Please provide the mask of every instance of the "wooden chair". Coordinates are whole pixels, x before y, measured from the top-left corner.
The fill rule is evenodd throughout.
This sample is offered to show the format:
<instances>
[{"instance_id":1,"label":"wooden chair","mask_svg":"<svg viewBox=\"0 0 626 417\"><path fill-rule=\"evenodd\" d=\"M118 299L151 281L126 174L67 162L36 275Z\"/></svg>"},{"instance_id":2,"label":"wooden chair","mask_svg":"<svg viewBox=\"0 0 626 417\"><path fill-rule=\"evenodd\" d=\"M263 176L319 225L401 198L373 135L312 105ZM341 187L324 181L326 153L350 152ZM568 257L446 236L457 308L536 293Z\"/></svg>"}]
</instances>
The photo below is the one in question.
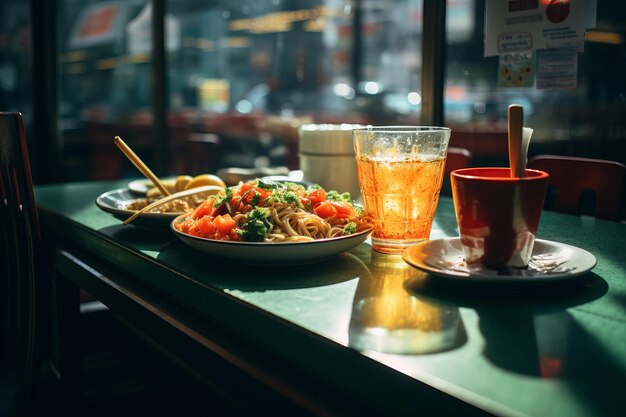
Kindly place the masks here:
<instances>
[{"instance_id":1,"label":"wooden chair","mask_svg":"<svg viewBox=\"0 0 626 417\"><path fill-rule=\"evenodd\" d=\"M441 195L451 196L450 173L455 170L465 168L470 166L472 159L472 155L470 151L464 148L454 147L449 147L447 153L447 157L445 165L443 182Z\"/></svg>"},{"instance_id":2,"label":"wooden chair","mask_svg":"<svg viewBox=\"0 0 626 417\"><path fill-rule=\"evenodd\" d=\"M446 163L445 168L445 172L448 174L454 170L469 167L472 159L472 155L470 151L464 148L452 147L448 148Z\"/></svg>"},{"instance_id":3,"label":"wooden chair","mask_svg":"<svg viewBox=\"0 0 626 417\"><path fill-rule=\"evenodd\" d=\"M449 147L466 149L471 153L474 166L498 166L508 163L508 134L507 127L499 124L481 124L472 125L471 123L454 126L450 126L452 130Z\"/></svg>"},{"instance_id":4,"label":"wooden chair","mask_svg":"<svg viewBox=\"0 0 626 417\"><path fill-rule=\"evenodd\" d=\"M539 155L529 159L528 168L543 170L550 174L549 192L546 201L546 209L571 214L590 214L598 218L619 221L620 217L620 207L624 185L625 165L618 162L605 160L566 156L544 155ZM585 204L588 198L595 199L595 204L591 204L591 213L584 213Z\"/></svg>"},{"instance_id":5,"label":"wooden chair","mask_svg":"<svg viewBox=\"0 0 626 417\"><path fill-rule=\"evenodd\" d=\"M80 318L89 316L89 323L97 319L95 312L106 312L106 306L83 295L75 285L53 284L50 272L50 257L43 244L34 192L26 134L21 113L0 113L0 416L30 416L40 412L42 407L38 400L42 398L44 388L62 394L63 398L53 401L77 401L81 356L78 341L83 342L78 325ZM56 318L63 316L64 326L52 331ZM73 321L72 326L66 326L68 317ZM69 337L61 336L59 332L70 333Z\"/></svg>"},{"instance_id":6,"label":"wooden chair","mask_svg":"<svg viewBox=\"0 0 626 417\"><path fill-rule=\"evenodd\" d=\"M30 415L41 361L41 347L45 341L44 308L45 281L39 273L43 263L40 232L31 174L25 130L20 113L0 113L0 274L0 310L1 342L0 391L8 392L10 396L3 396L0 406L0 415Z\"/></svg>"},{"instance_id":7,"label":"wooden chair","mask_svg":"<svg viewBox=\"0 0 626 417\"><path fill-rule=\"evenodd\" d=\"M110 345L112 317L106 307L83 292L66 277L51 276L52 253L46 249L40 227L29 160L29 155L25 130L21 113L0 113L0 416L67 415L80 415L94 404L114 408L127 397L133 401L137 384L134 375L106 351ZM85 401L84 374L90 377L90 385L102 384L114 387L104 393L98 390ZM141 392L137 390L136 398L141 398ZM116 408L111 414L119 414ZM87 410L86 415L95 413Z\"/></svg>"}]
</instances>

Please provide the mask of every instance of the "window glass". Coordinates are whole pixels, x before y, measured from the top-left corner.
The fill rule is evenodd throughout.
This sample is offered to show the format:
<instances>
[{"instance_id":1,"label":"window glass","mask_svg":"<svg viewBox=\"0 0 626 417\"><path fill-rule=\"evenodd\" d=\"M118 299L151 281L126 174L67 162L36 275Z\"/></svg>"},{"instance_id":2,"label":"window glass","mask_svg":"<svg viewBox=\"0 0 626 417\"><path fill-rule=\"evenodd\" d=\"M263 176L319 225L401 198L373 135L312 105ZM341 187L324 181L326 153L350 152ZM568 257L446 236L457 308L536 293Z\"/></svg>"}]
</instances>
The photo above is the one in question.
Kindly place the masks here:
<instances>
[{"instance_id":1,"label":"window glass","mask_svg":"<svg viewBox=\"0 0 626 417\"><path fill-rule=\"evenodd\" d=\"M30 3L18 0L0 1L0 111L22 111L27 127L32 121L30 116L32 107L31 97L32 92L30 50L31 52L30 25Z\"/></svg>"},{"instance_id":2,"label":"window glass","mask_svg":"<svg viewBox=\"0 0 626 417\"><path fill-rule=\"evenodd\" d=\"M168 154L169 171L164 174L211 172L223 167L298 167L296 127L305 122L336 123L418 123L420 113L421 0L401 0L387 2L334 0L209 1L171 0L165 2L165 57ZM112 144L113 136L120 135L149 166L158 150L153 133L152 104L157 92L152 84L151 39L152 5L144 0L124 1L62 0L59 5L60 57L60 120L66 179L109 179L137 175L136 171Z\"/></svg>"},{"instance_id":3,"label":"window glass","mask_svg":"<svg viewBox=\"0 0 626 417\"><path fill-rule=\"evenodd\" d=\"M174 1L168 2L172 31L168 35L178 47L168 51L168 62L171 120L192 120L192 124L184 122L192 131L194 146L202 152L200 142L204 141L205 154L219 153L220 157L206 169L234 166L253 167L285 165L292 169L298 167L296 127L305 122L332 123L395 123L419 120L420 108L419 85L420 81L421 1L361 2L338 0L275 0L261 2L233 1L214 4Z\"/></svg>"},{"instance_id":4,"label":"window glass","mask_svg":"<svg viewBox=\"0 0 626 417\"><path fill-rule=\"evenodd\" d=\"M152 94L150 79L151 18L149 4L142 1L76 1L65 0L59 2L59 113L62 136L61 143L66 180L97 179L114 179L129 175L139 176L136 170L113 144L113 137L120 135L146 163L150 164L153 158L150 109Z\"/></svg>"},{"instance_id":5,"label":"window glass","mask_svg":"<svg viewBox=\"0 0 626 417\"><path fill-rule=\"evenodd\" d=\"M422 0L369 1L331 0L242 0L220 1L171 0L165 2L165 79L164 92L167 111L168 169L160 175L214 171L224 167L298 167L297 127L304 122L333 123L420 124L421 106ZM453 128L452 145L471 149L475 164L506 163L506 111L509 103L524 104L526 125L535 129L530 153L556 153L624 160L624 69L625 4L598 0L596 28L589 29L583 51L576 55L576 88L552 89L502 84L500 60L496 57L484 57L485 0L448 0L444 106L445 123ZM64 0L59 2L60 124L66 179L103 179L139 175L111 142L118 134L150 165L160 148L155 142L152 116L154 99L160 97L152 82L151 3L143 0L125 1ZM2 87L12 84L3 63ZM9 27L16 33L19 19L11 19ZM2 97L5 101L14 93L4 89Z\"/></svg>"},{"instance_id":6,"label":"window glass","mask_svg":"<svg viewBox=\"0 0 626 417\"><path fill-rule=\"evenodd\" d=\"M447 51L444 107L446 123L453 128L451 145L468 148L474 155L474 164L507 164L506 126L508 105L515 103L524 105L525 125L534 129L529 154L548 153L602 158L626 162L625 107L626 82L622 74L626 73L625 28L626 5L622 2L597 0L597 22L594 28L587 29L584 51L574 55L573 62L559 61L576 70L576 85L572 88L540 88L534 78L539 64L536 52L528 65L530 85L525 85L520 78L507 81L507 65L497 57L484 57L485 0L447 0ZM526 67L512 66L516 71Z\"/></svg>"}]
</instances>

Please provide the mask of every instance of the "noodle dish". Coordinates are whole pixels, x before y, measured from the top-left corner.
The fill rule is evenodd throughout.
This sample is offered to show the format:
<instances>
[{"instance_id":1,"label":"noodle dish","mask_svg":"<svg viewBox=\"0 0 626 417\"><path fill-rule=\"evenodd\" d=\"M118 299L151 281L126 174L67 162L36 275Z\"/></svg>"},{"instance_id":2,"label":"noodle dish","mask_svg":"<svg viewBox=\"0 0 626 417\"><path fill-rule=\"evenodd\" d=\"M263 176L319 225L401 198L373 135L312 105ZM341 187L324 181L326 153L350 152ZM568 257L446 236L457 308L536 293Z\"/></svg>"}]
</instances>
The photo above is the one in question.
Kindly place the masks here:
<instances>
[{"instance_id":1,"label":"noodle dish","mask_svg":"<svg viewBox=\"0 0 626 417\"><path fill-rule=\"evenodd\" d=\"M341 193L332 190L328 191L317 185L308 187L290 182L273 182L256 179L223 189L225 190L210 196L196 208L180 216L172 222L172 226L176 231L189 236L221 241L277 243L308 242L354 235L370 230L374 224L364 215L363 209L352 201L349 193Z\"/></svg>"}]
</instances>

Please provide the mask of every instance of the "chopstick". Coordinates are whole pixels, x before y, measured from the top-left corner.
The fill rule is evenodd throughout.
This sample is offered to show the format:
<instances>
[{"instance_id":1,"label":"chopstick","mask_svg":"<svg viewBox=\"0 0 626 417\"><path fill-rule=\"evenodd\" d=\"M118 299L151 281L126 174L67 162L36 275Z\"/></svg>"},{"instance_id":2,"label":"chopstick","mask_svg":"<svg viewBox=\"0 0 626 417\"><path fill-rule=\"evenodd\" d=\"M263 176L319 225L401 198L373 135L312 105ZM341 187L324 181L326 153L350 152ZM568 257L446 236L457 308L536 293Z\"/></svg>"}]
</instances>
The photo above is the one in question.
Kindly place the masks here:
<instances>
[{"instance_id":1,"label":"chopstick","mask_svg":"<svg viewBox=\"0 0 626 417\"><path fill-rule=\"evenodd\" d=\"M523 177L524 175L523 169L521 163L521 158L526 156L521 154L523 127L523 109L521 105L511 104L508 108L508 139L510 171L510 177Z\"/></svg>"},{"instance_id":2,"label":"chopstick","mask_svg":"<svg viewBox=\"0 0 626 417\"><path fill-rule=\"evenodd\" d=\"M145 176L160 190L163 195L168 196L171 194L165 187L159 179L150 169L135 153L119 136L115 136L114 142L118 147L136 168Z\"/></svg>"},{"instance_id":3,"label":"chopstick","mask_svg":"<svg viewBox=\"0 0 626 417\"><path fill-rule=\"evenodd\" d=\"M159 206L179 198L187 197L193 195L198 194L209 191L214 191L213 195L225 189L223 187L212 185L207 185L186 190L182 191L172 194L154 202L139 210L122 222L126 225L131 222L142 214Z\"/></svg>"}]
</instances>

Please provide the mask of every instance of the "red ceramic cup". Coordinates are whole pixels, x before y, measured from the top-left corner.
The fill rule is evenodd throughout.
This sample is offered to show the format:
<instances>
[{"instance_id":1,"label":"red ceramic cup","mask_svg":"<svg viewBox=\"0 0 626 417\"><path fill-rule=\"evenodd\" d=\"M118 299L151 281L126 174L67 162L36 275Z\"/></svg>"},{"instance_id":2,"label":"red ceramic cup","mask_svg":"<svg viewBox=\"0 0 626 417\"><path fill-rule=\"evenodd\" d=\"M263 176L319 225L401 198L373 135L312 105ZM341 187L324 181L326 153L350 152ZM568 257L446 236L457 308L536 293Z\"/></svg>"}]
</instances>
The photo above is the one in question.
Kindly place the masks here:
<instances>
[{"instance_id":1,"label":"red ceramic cup","mask_svg":"<svg viewBox=\"0 0 626 417\"><path fill-rule=\"evenodd\" d=\"M510 177L510 168L489 168L469 168L456 170L451 173L451 184L456 215L465 261L469 264L480 262L491 269L499 269L507 267L525 268L530 260L547 190L549 175L542 171L526 169L523 178Z\"/></svg>"}]
</instances>

